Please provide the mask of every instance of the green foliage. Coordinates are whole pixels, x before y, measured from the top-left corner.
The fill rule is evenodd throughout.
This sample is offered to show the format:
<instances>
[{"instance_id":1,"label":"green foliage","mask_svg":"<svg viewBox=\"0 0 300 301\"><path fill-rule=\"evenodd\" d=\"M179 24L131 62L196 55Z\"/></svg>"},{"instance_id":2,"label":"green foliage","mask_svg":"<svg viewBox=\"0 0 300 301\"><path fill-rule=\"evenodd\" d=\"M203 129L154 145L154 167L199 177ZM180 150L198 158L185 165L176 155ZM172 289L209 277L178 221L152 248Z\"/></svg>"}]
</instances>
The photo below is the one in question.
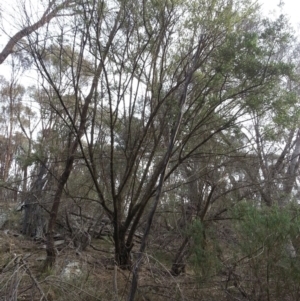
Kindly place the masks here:
<instances>
[{"instance_id":1,"label":"green foliage","mask_svg":"<svg viewBox=\"0 0 300 301\"><path fill-rule=\"evenodd\" d=\"M214 236L214 230L210 228L205 230L205 225L198 219L193 221L188 231L189 235L191 235L192 240L192 244L191 249L192 255L190 259L190 263L193 268L196 275L200 283L207 281L208 278L216 274L220 267L220 261L218 257L219 247L217 241Z\"/></svg>"},{"instance_id":2,"label":"green foliage","mask_svg":"<svg viewBox=\"0 0 300 301\"><path fill-rule=\"evenodd\" d=\"M280 245L280 246L285 244L289 238L289 233L290 229L293 225L290 220L290 217L285 210L281 210L277 207L267 208L257 208L254 206L247 204L239 204L235 209L234 216L239 219L238 224L239 229L237 229L242 241L247 243L240 243L241 250L250 256L262 248L265 249L270 248L276 244Z\"/></svg>"},{"instance_id":3,"label":"green foliage","mask_svg":"<svg viewBox=\"0 0 300 301\"><path fill-rule=\"evenodd\" d=\"M207 0L93 1L76 2L73 12L60 22L45 35L41 30L36 41L32 40L30 50L39 71L39 86L26 90L17 84L12 91L9 83L0 78L4 114L0 120L4 129L12 122L16 128L22 124L23 135L3 137L2 154L9 154L9 160L2 159L2 166L9 166L6 161L17 162L19 170L7 170L7 174L14 174L16 184L23 180L29 188L37 176L35 164L47 160L48 176L46 189L42 188L37 200L47 200L55 196L55 205L63 187L64 208L59 215L51 213L51 217L64 215L66 210L81 215L81 227L90 228L106 212L113 224L116 259L126 253L118 246L132 246L135 231L143 224L154 199L163 191L161 203L165 208L157 219L166 220L166 229L163 238L175 235L174 243L164 250L155 250L154 257L164 264L171 265L169 254L176 254L179 245L176 237L187 235L190 245L184 245L182 256L190 255L189 260L200 283L212 278L232 260L241 278L246 279L245 290L249 295L256 283L264 284L262 290L276 292L283 288L284 281L296 287L300 272L298 258L291 258L288 248L292 243L298 251L298 235L300 224L297 208L266 208L240 203L230 213L233 220L226 225L228 232L216 232L221 223L196 220L187 225L196 215L207 218L222 217L230 204L234 204L246 195L256 197L267 185L278 189L274 194L280 195L293 147L289 146L280 166L276 167L279 175L270 180L262 171L262 153L267 172L271 169L288 131L298 128L299 112L297 92L296 59L291 54L293 37L286 19L282 16L273 21L261 19L255 0ZM23 107L19 103L27 93L37 110ZM244 130L252 117L258 131L257 138L250 127L248 135ZM210 189L214 194L210 200L211 210L202 211ZM4 141L12 142L19 146L8 151ZM184 205L189 202L192 206L182 219ZM15 102L9 108L10 92L14 92ZM103 241L101 248L111 249L110 241ZM41 119L40 123L31 123L35 113ZM166 180L161 190L158 185L160 176ZM252 297L248 300L265 299Z\"/></svg>"},{"instance_id":4,"label":"green foliage","mask_svg":"<svg viewBox=\"0 0 300 301\"><path fill-rule=\"evenodd\" d=\"M239 203L231 212L234 222L235 231L237 238L237 243L234 248L233 252L240 258L238 261L241 270L245 277L250 277L252 282L245 285L244 291L255 290L256 285L255 282L259 282L260 288L273 300L281 300L280 298L287 295L289 290L294 290L297 286L299 290L300 270L300 262L298 256L295 255L295 251L298 251L297 243L300 226L300 210L298 205L292 205L287 208L271 207L259 207L245 203Z\"/></svg>"}]
</instances>

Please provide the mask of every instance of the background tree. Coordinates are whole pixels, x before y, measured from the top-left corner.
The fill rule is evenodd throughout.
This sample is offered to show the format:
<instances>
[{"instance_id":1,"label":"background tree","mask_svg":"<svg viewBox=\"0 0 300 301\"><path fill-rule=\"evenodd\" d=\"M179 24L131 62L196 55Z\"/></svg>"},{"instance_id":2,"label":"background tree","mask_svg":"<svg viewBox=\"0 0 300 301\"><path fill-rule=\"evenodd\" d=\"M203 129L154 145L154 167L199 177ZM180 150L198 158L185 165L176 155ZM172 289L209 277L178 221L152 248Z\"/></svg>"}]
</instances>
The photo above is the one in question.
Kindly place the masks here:
<instances>
[{"instance_id":1,"label":"background tree","mask_svg":"<svg viewBox=\"0 0 300 301\"><path fill-rule=\"evenodd\" d=\"M233 278L238 284L234 290L235 295L254 299L264 298L265 294L251 293L251 286L239 284L243 273L244 257L249 258L249 268L272 290L270 272L265 282L266 269L271 268L278 274L278 269L266 261L278 258L289 240L297 247L297 237L273 234L268 222L283 224L294 229L293 216L287 212L276 220L276 203L283 207L297 196L299 155L297 67L293 37L282 16L272 21L262 19L255 5L250 1L233 2L228 0L208 1L114 1L82 0L64 8L63 15L56 15L56 23L28 34L19 44L19 60L25 52L30 62L26 67L36 71L38 86L18 91L15 81L14 88L20 99L25 96L38 107L34 112L22 105L16 115L12 115L15 128L20 127L20 146L13 148L8 174L17 175L17 169L22 171L19 182L25 195L23 232L29 235L47 236L47 254L46 267L52 267L55 261L54 231L60 226L63 233L71 236L77 251L83 251L90 243L90 236L103 230L99 225L102 221L112 233L115 263L123 269L133 269L133 278L128 300L134 300L138 283L140 267L147 246L162 246L161 254L167 257L172 276L177 276L192 269L200 284L211 279L230 284ZM262 230L255 239L256 250L267 250L261 270L251 257L254 251L247 246L247 225L253 226L255 218ZM277 240L281 251L272 253L271 246ZM35 113L38 120L35 125L31 121ZM14 130L6 136L13 141ZM268 241L268 248L264 249L264 240ZM137 237L141 241L140 247L135 241ZM274 236L276 240L269 240L268 235ZM227 286L223 290L229 294L230 290ZM268 211L271 219L266 218Z\"/></svg>"}]
</instances>

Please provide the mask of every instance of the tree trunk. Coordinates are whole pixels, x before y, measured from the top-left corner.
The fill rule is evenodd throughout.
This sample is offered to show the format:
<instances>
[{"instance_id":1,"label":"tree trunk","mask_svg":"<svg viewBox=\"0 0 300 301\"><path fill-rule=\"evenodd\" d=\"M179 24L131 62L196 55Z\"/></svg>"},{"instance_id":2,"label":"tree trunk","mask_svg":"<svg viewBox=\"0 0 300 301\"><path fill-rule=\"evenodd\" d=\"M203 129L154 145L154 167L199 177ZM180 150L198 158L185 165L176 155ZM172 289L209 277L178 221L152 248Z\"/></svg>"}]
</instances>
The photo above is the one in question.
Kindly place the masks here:
<instances>
[{"instance_id":1,"label":"tree trunk","mask_svg":"<svg viewBox=\"0 0 300 301\"><path fill-rule=\"evenodd\" d=\"M185 265L186 267L185 261L185 257L188 251L188 249L187 247L189 243L190 239L190 237L186 237L184 241L182 243L178 251L177 252L171 268L171 274L174 276L178 276L182 273L185 273Z\"/></svg>"},{"instance_id":2,"label":"tree trunk","mask_svg":"<svg viewBox=\"0 0 300 301\"><path fill-rule=\"evenodd\" d=\"M44 227L46 223L46 219L43 213L43 210L40 204L42 192L44 186L46 181L46 177L47 169L45 163L46 162L42 162L40 168L37 178L26 198L24 202L23 211L24 209L24 216L22 228L22 234L30 236L42 237L44 233Z\"/></svg>"},{"instance_id":3,"label":"tree trunk","mask_svg":"<svg viewBox=\"0 0 300 301\"><path fill-rule=\"evenodd\" d=\"M126 242L125 237L125 233L123 229L119 229L122 228L117 226L119 225L114 225L114 232L115 252L115 261L118 266L122 269L127 270L131 270L132 266L131 254L132 246L134 245L128 245Z\"/></svg>"},{"instance_id":4,"label":"tree trunk","mask_svg":"<svg viewBox=\"0 0 300 301\"><path fill-rule=\"evenodd\" d=\"M54 231L58 213L58 211L64 187L69 177L73 167L74 159L74 154L78 144L78 141L76 140L73 146L72 151L72 155L68 159L64 171L60 177L57 189L55 194L50 213L50 217L48 227L47 237L46 250L47 256L44 268L46 269L50 268L54 265L56 257L56 253L54 243Z\"/></svg>"}]
</instances>

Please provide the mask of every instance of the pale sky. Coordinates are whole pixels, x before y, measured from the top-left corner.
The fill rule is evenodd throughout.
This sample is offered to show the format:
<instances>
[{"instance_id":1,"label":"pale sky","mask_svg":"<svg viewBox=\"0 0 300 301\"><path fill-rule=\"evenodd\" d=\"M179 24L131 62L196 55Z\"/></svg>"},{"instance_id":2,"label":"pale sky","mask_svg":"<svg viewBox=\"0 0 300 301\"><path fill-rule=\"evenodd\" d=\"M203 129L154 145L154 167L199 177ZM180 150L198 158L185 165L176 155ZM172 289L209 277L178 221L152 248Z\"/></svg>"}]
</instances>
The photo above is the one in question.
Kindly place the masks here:
<instances>
[{"instance_id":1,"label":"pale sky","mask_svg":"<svg viewBox=\"0 0 300 301\"><path fill-rule=\"evenodd\" d=\"M16 31L20 29L19 23L20 21L19 16L18 9L22 9L19 3L25 2L33 13L39 9L40 10L39 17L43 9L40 5L40 0L0 0L0 14L2 8L2 19L3 23L0 22L0 26L4 26L4 30L8 33L6 34L0 31L0 52L8 40L7 34L13 35ZM296 35L300 37L300 0L257 0L257 2L261 4L261 9L266 15L271 16L271 12L276 12L278 16L278 14L283 12L284 14L288 15L293 26L295 30ZM284 4L280 9L278 6L280 3Z\"/></svg>"},{"instance_id":2,"label":"pale sky","mask_svg":"<svg viewBox=\"0 0 300 301\"><path fill-rule=\"evenodd\" d=\"M299 29L300 17L300 1L298 0L259 0L258 2L262 4L262 8L265 13L270 13L270 11L274 10L278 12L280 12L280 10L278 6L280 3L284 4L282 8L282 12L289 16L290 18L291 23L294 25L295 29Z\"/></svg>"},{"instance_id":3,"label":"pale sky","mask_svg":"<svg viewBox=\"0 0 300 301\"><path fill-rule=\"evenodd\" d=\"M256 0L256 1L262 5L262 10L266 15L270 15L270 11L274 11L281 12L278 6L280 3L285 5L282 6L282 11L290 17L291 22L294 26L296 30L296 28L300 30L299 23L300 25L300 0ZM18 18L15 17L18 16L18 9L22 9L19 3L25 2L32 12L37 11L35 10L40 10L40 14L44 9L40 6L40 0L22 0L22 1L18 0L0 0L0 10L2 7L4 13L2 13L2 18L6 20L13 28L14 23ZM2 40L0 35L0 45Z\"/></svg>"}]
</instances>

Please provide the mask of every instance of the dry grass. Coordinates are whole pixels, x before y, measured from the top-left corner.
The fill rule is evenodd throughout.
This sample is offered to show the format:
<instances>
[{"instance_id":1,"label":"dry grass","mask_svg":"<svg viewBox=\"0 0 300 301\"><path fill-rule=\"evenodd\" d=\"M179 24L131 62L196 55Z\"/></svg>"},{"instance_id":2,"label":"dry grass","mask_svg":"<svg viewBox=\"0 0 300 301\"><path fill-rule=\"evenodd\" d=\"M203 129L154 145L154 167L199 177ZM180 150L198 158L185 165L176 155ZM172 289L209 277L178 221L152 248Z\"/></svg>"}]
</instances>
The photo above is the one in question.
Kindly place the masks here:
<instances>
[{"instance_id":1,"label":"dry grass","mask_svg":"<svg viewBox=\"0 0 300 301\"><path fill-rule=\"evenodd\" d=\"M58 301L71 300L113 300L118 301L127 300L132 275L130 271L125 271L115 267L113 261L113 247L111 243L101 240L94 240L90 248L78 255L72 246L66 244L59 251L55 267L51 271L43 272L43 259L46 253L41 244L21 236L16 237L10 232L0 231L0 300L8 300L12 301L23 300L27 301L44 300L54 300ZM192 273L174 278L169 272L169 267L153 256L150 249L144 260L140 275L138 291L136 301L153 300L157 301L168 300L201 300L201 295L205 295L205 289L200 289ZM70 276L65 274L65 268L70 263L77 264Z\"/></svg>"}]
</instances>

